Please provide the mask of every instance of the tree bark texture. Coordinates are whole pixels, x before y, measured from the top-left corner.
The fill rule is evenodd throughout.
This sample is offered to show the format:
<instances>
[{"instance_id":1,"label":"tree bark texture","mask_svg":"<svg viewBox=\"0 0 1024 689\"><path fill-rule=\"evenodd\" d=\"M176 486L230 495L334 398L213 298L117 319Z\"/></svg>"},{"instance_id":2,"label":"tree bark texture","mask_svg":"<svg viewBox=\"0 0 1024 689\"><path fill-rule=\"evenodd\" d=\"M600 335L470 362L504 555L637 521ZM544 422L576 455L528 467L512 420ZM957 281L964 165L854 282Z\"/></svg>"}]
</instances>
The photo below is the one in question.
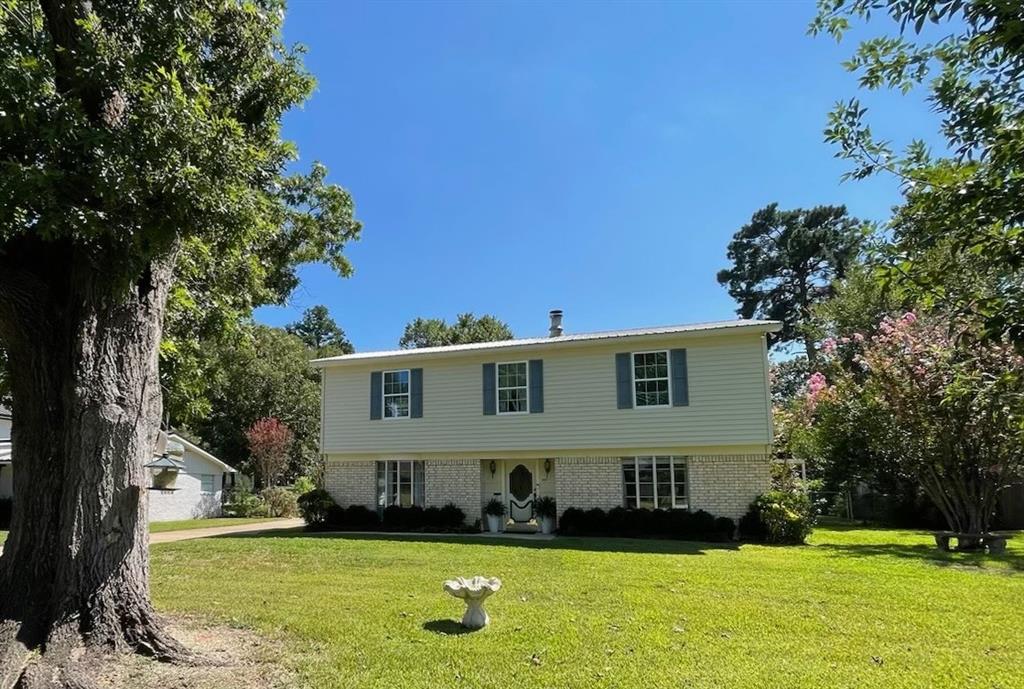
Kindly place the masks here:
<instances>
[{"instance_id":1,"label":"tree bark texture","mask_svg":"<svg viewBox=\"0 0 1024 689\"><path fill-rule=\"evenodd\" d=\"M102 267L116 263L68 243L44 242L30 237L8 242L0 253L0 339L8 352L13 404L13 505L11 529L0 560L0 687L78 686L73 663L82 649L133 650L167 658L184 651L162 632L149 598L146 462L151 459L159 431L161 396L158 375L158 350L167 293L171 278L173 253L133 270L120 266L116 277Z\"/></svg>"}]
</instances>

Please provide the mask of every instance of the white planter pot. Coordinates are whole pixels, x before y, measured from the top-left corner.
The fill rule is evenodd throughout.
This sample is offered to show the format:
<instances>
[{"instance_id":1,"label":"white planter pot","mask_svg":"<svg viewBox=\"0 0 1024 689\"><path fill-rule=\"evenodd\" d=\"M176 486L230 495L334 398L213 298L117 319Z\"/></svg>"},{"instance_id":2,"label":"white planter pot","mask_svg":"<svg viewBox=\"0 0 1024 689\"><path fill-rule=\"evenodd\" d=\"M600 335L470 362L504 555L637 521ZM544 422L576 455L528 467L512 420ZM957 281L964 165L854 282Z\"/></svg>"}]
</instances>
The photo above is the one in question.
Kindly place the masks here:
<instances>
[{"instance_id":1,"label":"white planter pot","mask_svg":"<svg viewBox=\"0 0 1024 689\"><path fill-rule=\"evenodd\" d=\"M487 519L488 529L490 533L497 533L501 532L501 528L503 520L503 516L493 515L486 515Z\"/></svg>"},{"instance_id":2,"label":"white planter pot","mask_svg":"<svg viewBox=\"0 0 1024 689\"><path fill-rule=\"evenodd\" d=\"M554 530L555 526L555 520L550 517L541 517L541 533L547 535L552 534Z\"/></svg>"}]
</instances>

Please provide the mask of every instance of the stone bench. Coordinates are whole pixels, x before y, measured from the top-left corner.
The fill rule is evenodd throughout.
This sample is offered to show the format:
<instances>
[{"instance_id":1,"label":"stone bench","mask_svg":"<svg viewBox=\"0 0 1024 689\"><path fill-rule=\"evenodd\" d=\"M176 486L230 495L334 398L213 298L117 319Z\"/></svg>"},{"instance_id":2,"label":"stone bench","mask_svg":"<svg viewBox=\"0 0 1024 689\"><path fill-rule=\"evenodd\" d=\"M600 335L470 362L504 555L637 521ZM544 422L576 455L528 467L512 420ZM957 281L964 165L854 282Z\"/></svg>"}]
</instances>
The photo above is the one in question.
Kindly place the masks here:
<instances>
[{"instance_id":1,"label":"stone bench","mask_svg":"<svg viewBox=\"0 0 1024 689\"><path fill-rule=\"evenodd\" d=\"M946 531L933 532L936 545L940 551L949 552L951 539L957 539L957 550L962 549L961 544L968 540L976 542L979 549L987 549L990 554L1001 554L1005 552L1007 540L1012 537L1011 533L996 532L980 534L962 533Z\"/></svg>"}]
</instances>

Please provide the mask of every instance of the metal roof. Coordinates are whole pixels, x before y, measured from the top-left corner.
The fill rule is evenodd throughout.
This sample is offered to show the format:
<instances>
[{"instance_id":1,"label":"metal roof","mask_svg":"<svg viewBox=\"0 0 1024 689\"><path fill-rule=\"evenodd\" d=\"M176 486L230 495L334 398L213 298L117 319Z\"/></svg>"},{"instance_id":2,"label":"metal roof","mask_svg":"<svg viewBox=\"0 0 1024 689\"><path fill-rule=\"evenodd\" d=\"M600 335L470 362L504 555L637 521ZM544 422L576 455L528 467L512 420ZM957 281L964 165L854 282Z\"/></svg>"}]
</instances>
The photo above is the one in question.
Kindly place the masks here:
<instances>
[{"instance_id":1,"label":"metal roof","mask_svg":"<svg viewBox=\"0 0 1024 689\"><path fill-rule=\"evenodd\" d=\"M713 334L732 331L775 332L781 328L781 322L770 320L738 319L737 320L677 325L562 335L555 337L529 338L433 347L363 352L313 360L311 364L319 368L336 364L405 357L428 357L436 355L452 355L460 353L521 348L536 348L556 346L568 343L575 343L632 338L650 338L659 336L681 334Z\"/></svg>"}]
</instances>

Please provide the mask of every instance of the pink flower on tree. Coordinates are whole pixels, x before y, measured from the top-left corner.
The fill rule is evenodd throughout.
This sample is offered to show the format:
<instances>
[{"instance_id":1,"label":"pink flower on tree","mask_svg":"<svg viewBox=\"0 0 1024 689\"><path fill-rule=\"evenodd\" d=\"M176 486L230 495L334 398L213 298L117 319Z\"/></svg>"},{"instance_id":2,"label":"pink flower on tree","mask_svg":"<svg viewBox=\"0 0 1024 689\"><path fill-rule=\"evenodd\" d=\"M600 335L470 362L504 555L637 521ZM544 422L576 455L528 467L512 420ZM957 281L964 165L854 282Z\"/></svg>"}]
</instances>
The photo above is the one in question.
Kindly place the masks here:
<instances>
[{"instance_id":1,"label":"pink flower on tree","mask_svg":"<svg viewBox=\"0 0 1024 689\"><path fill-rule=\"evenodd\" d=\"M834 338L826 338L822 343L821 347L822 351L826 354L831 354L835 351L836 347L836 342Z\"/></svg>"}]
</instances>

